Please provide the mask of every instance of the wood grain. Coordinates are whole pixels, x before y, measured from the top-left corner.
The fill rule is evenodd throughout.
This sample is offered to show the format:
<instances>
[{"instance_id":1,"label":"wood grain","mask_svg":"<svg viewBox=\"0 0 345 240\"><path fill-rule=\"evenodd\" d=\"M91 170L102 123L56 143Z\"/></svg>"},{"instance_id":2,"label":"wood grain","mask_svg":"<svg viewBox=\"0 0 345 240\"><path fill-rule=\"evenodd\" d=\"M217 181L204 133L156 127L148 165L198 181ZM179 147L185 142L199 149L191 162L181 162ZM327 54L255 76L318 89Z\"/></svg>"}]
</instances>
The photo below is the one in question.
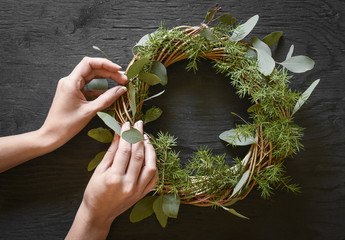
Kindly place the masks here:
<instances>
[{"instance_id":1,"label":"wood grain","mask_svg":"<svg viewBox=\"0 0 345 240\"><path fill-rule=\"evenodd\" d=\"M296 75L291 81L291 88L303 91L318 77L321 81L308 102L298 113L295 121L306 129L303 141L305 150L286 162L287 171L302 188L302 193L295 196L280 190L269 200L262 200L258 191L252 192L245 200L238 203L235 208L252 220L246 221L235 217L221 210L182 206L178 218L170 220L166 229L162 229L153 217L136 224L129 223L127 211L113 223L108 239L314 239L345 239L345 83L344 79L345 55L345 2L341 0L305 0L301 1L247 0L218 1L224 12L232 13L238 20L244 21L256 14L260 15L259 23L251 36L262 37L274 31L284 31L284 36L273 52L278 62L283 60L291 44L295 44L295 55L308 55L316 61L316 67L308 73ZM145 34L154 31L163 19L168 27L183 25L199 25L208 9L214 6L215 1L164 1L58 0L43 1L0 0L0 135L5 136L30 131L40 127L49 109L58 80L68 74L83 56L101 56L91 48L94 44L106 51L114 61L126 68L132 57L131 47ZM100 121L94 119L82 132L60 149L1 174L0 179L0 239L62 239L68 231L81 200L84 189L91 175L86 170L87 162L99 151L106 149L107 145L98 143L86 136L87 130L100 125ZM228 152L229 156L241 155L246 150L226 148L217 138L218 133L231 127L238 119L228 113L232 111L244 115L249 102L237 99L224 76L216 75L207 62L201 62L200 73L184 72L184 63L175 64L168 69L170 82L164 95L152 104L163 106L164 117L147 127L152 131L169 130L179 138L181 155L184 160L198 147L206 144L214 148L216 153Z\"/></svg>"}]
</instances>

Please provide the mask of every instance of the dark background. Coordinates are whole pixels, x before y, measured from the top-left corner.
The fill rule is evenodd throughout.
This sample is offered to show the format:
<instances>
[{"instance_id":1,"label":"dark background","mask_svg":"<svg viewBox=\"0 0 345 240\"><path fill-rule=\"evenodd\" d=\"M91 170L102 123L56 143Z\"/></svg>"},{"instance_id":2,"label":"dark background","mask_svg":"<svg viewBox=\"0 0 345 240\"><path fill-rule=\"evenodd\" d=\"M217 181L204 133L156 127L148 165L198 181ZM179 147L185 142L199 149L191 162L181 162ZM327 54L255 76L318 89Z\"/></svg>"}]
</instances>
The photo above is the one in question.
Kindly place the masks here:
<instances>
[{"instance_id":1,"label":"dark background","mask_svg":"<svg viewBox=\"0 0 345 240\"><path fill-rule=\"evenodd\" d=\"M224 11L243 21L256 14L260 14L260 19L251 36L262 37L274 31L284 31L284 35L274 53L276 61L283 61L291 44L295 45L294 55L308 55L316 61L314 70L296 75L291 81L291 88L303 91L318 77L322 80L307 103L296 115L295 121L306 129L303 142L305 149L293 158L286 161L287 171L303 189L297 196L280 190L269 200L261 200L259 191L254 191L245 199L234 206L236 210L249 217L249 221L238 218L220 209L181 206L178 219L170 219L166 229L162 229L154 217L135 224L128 222L129 211L120 216L113 224L108 239L345 239L345 190L344 186L345 168L345 133L344 129L345 91L344 67L345 57L345 2L340 0L279 1L275 0L218 1ZM12 135L38 129L42 124L49 109L58 80L70 73L74 66L85 56L101 56L91 48L94 44L105 50L112 59L125 68L132 57L131 48L142 36L155 30L162 19L170 27L182 25L198 25L203 19L207 9L214 7L215 1L142 1L123 1L47 0L27 1L0 0L0 136ZM0 239L62 239L68 231L81 200L84 189L91 175L86 169L89 160L97 153L107 148L107 144L100 144L85 135L89 129L100 126L101 122L95 118L82 132L58 150L0 174ZM242 155L246 149L230 150L217 138L220 132L232 128L239 119L229 114L232 111L244 116L248 105L248 100L239 100L225 77L215 74L209 62L201 62L200 71L195 75L191 72L185 73L183 61L168 68L170 82L165 94L154 102L162 107L165 113L162 118L148 127L154 131L158 129L168 130L179 138L181 155L184 160L195 148L206 144L215 149L216 153L228 152L233 155Z\"/></svg>"}]
</instances>

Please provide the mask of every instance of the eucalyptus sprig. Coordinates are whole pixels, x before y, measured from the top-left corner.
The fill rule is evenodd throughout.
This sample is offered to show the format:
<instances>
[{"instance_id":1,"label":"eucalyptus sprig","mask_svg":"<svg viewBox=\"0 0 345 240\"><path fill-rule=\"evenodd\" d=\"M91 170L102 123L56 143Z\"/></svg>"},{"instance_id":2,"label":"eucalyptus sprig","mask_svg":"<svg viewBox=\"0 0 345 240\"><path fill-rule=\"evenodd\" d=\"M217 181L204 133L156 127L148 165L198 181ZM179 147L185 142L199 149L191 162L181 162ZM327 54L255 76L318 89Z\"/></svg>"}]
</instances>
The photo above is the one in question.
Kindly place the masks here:
<instances>
[{"instance_id":1,"label":"eucalyptus sprig","mask_svg":"<svg viewBox=\"0 0 345 240\"><path fill-rule=\"evenodd\" d=\"M253 104L248 110L251 120L219 134L220 139L235 147L250 145L250 149L243 159L235 158L232 167L226 163L223 155L214 155L207 146L200 147L184 168L181 164L179 154L174 149L177 139L168 133L158 133L157 137L152 137L152 143L156 151L157 158L158 180L154 195L141 199L133 209L129 219L133 222L137 222L155 213L160 224L165 227L169 217L176 218L181 204L219 207L241 218L248 218L228 207L245 198L256 184L262 192L262 197L266 198L272 195L274 189L282 187L293 192L299 192L299 186L291 183L291 178L287 176L283 164L286 157L294 155L303 147L300 141L303 135L303 129L294 123L293 116L307 100L319 82L319 80L314 81L304 93L289 89L289 82L292 77L291 73L300 73L313 69L314 61L308 57L300 55L293 57L293 44L285 60L279 63L273 59L270 47L277 43L284 32L274 32L262 38L252 37L249 44L243 40L249 35L259 20L259 16L255 15L243 23L236 25L236 19L229 14L219 15L221 9L217 4L214 9L210 9L202 23L196 27L182 26L168 29L162 24L157 30L142 37L133 48L134 56L126 71L127 77L130 81L127 85L128 91L108 109L97 114L115 134L120 134L120 125L127 121L133 123L140 118L146 124L155 120L163 114L163 110L153 106L143 113L143 105L148 103L151 98L162 95L165 91L150 96L149 87L158 84L166 86L168 81L166 68L173 63L186 59L188 60L187 70L198 71L198 61L202 58L212 59L216 71L229 77L239 96L249 98ZM105 143L111 141L112 135L107 129L97 128L89 132L90 137ZM142 140L142 135L132 129L121 136L132 143ZM93 169L101 160L104 152L96 155L89 165L89 170ZM89 88L105 86L103 81L95 80L89 84ZM108 57L103 51L96 47L94 48Z\"/></svg>"}]
</instances>

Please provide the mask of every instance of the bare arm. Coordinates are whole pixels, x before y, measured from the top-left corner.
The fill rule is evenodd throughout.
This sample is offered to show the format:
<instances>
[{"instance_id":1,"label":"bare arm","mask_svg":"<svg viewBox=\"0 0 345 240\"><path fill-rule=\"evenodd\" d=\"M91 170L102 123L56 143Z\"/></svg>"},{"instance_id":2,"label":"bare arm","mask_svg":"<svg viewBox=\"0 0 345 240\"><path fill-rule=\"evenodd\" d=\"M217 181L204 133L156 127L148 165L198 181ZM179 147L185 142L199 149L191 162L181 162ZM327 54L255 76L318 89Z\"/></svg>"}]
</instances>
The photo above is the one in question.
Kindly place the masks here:
<instances>
[{"instance_id":1,"label":"bare arm","mask_svg":"<svg viewBox=\"0 0 345 240\"><path fill-rule=\"evenodd\" d=\"M42 127L38 130L31 132L13 136L3 137L0 138L0 172L1 172L34 158L52 151L63 145L80 131L91 119L97 112L107 107L127 90L119 86L113 88L106 91L84 91L84 86L94 78L110 78L122 84L126 83L127 79L123 74L119 72L120 66L105 59L99 58L91 58L85 57L75 68L70 75L60 80L55 95L53 102L47 117ZM89 95L99 97L93 101L87 101L85 97Z\"/></svg>"}]
</instances>

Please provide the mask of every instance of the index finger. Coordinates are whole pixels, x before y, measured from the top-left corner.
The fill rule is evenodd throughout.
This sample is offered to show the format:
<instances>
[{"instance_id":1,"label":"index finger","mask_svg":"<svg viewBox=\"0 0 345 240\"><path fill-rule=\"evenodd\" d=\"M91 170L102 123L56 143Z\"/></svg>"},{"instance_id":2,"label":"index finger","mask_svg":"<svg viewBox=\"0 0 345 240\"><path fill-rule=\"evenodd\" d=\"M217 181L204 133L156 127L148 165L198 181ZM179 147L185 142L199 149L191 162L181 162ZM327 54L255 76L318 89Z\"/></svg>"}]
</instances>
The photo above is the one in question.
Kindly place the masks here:
<instances>
[{"instance_id":1,"label":"index finger","mask_svg":"<svg viewBox=\"0 0 345 240\"><path fill-rule=\"evenodd\" d=\"M104 69L111 72L116 72L120 70L121 68L120 66L104 58L96 58L84 57L80 63L76 66L72 72L72 74L75 73L83 77L85 77L94 69Z\"/></svg>"},{"instance_id":2,"label":"index finger","mask_svg":"<svg viewBox=\"0 0 345 240\"><path fill-rule=\"evenodd\" d=\"M70 75L71 76L75 79L80 80L80 78L90 81L92 78L88 77L91 75L95 76L100 75L104 75L104 78L109 77L113 78L113 80L117 81L121 84L125 84L127 79L115 77L114 73L118 73L118 72L121 68L120 66L106 59L102 58L96 58L84 57L80 63L76 66Z\"/></svg>"}]
</instances>

